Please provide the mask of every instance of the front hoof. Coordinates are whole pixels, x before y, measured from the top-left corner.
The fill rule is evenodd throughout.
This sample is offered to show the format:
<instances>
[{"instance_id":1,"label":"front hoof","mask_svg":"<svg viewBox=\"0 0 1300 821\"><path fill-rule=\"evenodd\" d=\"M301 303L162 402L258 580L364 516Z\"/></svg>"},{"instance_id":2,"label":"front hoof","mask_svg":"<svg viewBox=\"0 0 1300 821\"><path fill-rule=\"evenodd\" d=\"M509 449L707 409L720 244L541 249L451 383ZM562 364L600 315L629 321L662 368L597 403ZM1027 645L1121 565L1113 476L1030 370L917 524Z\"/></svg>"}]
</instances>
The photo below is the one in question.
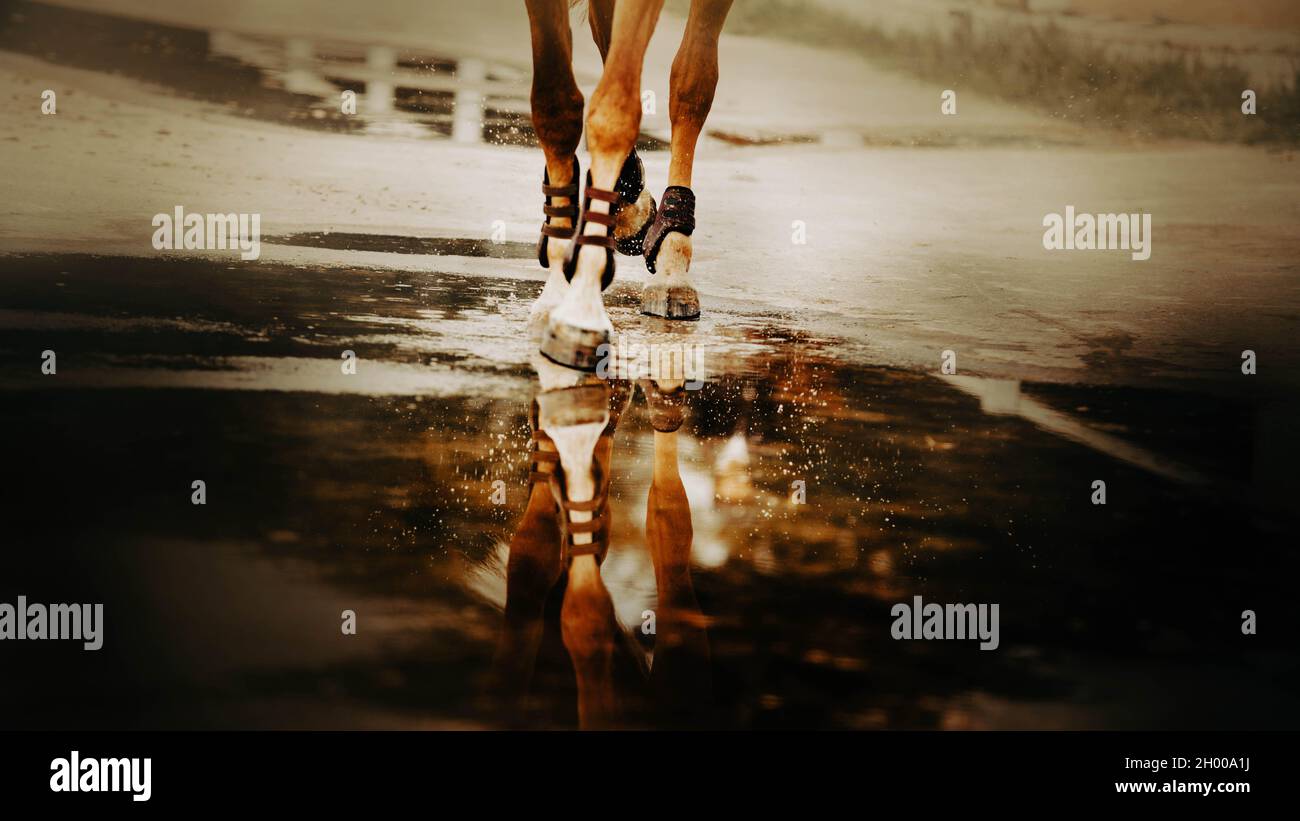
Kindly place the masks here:
<instances>
[{"instance_id":1,"label":"front hoof","mask_svg":"<svg viewBox=\"0 0 1300 821\"><path fill-rule=\"evenodd\" d=\"M656 283L652 281L646 285L643 291L641 312L647 315L676 320L698 320L700 316L700 305L697 291L689 285L678 284Z\"/></svg>"},{"instance_id":2,"label":"front hoof","mask_svg":"<svg viewBox=\"0 0 1300 821\"><path fill-rule=\"evenodd\" d=\"M562 428L590 424L607 424L609 418L610 392L606 383L582 384L572 387L542 392L537 397L539 427Z\"/></svg>"},{"instance_id":3,"label":"front hoof","mask_svg":"<svg viewBox=\"0 0 1300 821\"><path fill-rule=\"evenodd\" d=\"M610 335L607 329L597 329L573 325L552 317L546 328L539 351L544 357L558 365L582 371L595 371L603 355L599 353L600 346L609 343Z\"/></svg>"}]
</instances>

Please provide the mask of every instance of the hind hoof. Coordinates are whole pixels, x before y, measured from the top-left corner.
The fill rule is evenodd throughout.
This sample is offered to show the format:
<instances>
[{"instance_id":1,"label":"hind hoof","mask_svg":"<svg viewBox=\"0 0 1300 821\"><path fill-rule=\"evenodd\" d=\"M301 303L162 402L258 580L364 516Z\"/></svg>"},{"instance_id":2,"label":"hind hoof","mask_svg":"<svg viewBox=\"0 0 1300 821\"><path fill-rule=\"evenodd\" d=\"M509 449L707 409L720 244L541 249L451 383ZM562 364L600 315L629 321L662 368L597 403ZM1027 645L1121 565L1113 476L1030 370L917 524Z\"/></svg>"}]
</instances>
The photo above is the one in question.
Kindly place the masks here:
<instances>
[{"instance_id":1,"label":"hind hoof","mask_svg":"<svg viewBox=\"0 0 1300 821\"><path fill-rule=\"evenodd\" d=\"M597 366L606 354L599 352L600 347L607 344L611 338L608 329L597 329L572 325L552 318L546 328L539 350L544 357L554 363L568 368L591 372L596 370Z\"/></svg>"},{"instance_id":2,"label":"hind hoof","mask_svg":"<svg viewBox=\"0 0 1300 821\"><path fill-rule=\"evenodd\" d=\"M647 379L640 382L649 407L652 426L655 431L663 433L672 433L677 431L684 423L685 390L679 381L673 388L666 390L653 380Z\"/></svg>"},{"instance_id":3,"label":"hind hoof","mask_svg":"<svg viewBox=\"0 0 1300 821\"><path fill-rule=\"evenodd\" d=\"M621 205L618 210L613 231L618 252L627 256L641 256L643 252L644 240L657 214L655 198L647 191L643 190L635 203Z\"/></svg>"},{"instance_id":4,"label":"hind hoof","mask_svg":"<svg viewBox=\"0 0 1300 821\"><path fill-rule=\"evenodd\" d=\"M643 289L641 313L648 315L675 320L698 320L700 316L700 308L698 294L694 288L688 285L650 282Z\"/></svg>"}]
</instances>

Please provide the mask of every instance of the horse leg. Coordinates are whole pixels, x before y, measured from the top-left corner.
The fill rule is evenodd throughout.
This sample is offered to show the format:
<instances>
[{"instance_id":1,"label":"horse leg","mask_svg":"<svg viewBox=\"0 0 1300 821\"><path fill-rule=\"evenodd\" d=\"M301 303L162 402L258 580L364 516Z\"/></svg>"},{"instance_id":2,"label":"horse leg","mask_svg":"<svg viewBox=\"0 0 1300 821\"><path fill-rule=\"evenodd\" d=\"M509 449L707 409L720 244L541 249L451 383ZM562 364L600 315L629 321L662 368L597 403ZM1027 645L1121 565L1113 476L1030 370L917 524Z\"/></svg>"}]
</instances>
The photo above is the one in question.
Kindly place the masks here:
<instances>
[{"instance_id":1,"label":"horse leg","mask_svg":"<svg viewBox=\"0 0 1300 821\"><path fill-rule=\"evenodd\" d=\"M507 592L503 624L494 659L494 690L506 703L508 708L521 714L542 637L545 602L562 572L559 528L556 519L556 508L547 482L539 482L532 485L524 515L510 543L506 574ZM545 441L541 447L553 451L553 445Z\"/></svg>"},{"instance_id":2,"label":"horse leg","mask_svg":"<svg viewBox=\"0 0 1300 821\"><path fill-rule=\"evenodd\" d=\"M591 156L590 185L583 194L592 194L569 256L570 287L551 315L541 348L544 355L561 365L587 370L596 368L598 346L607 343L613 329L603 304L602 289L612 278L614 239L610 236L615 186L639 131L641 113L640 96L642 61L664 0L620 0L615 6L612 32L602 76L592 98L587 117L587 143Z\"/></svg>"},{"instance_id":3,"label":"horse leg","mask_svg":"<svg viewBox=\"0 0 1300 821\"><path fill-rule=\"evenodd\" d=\"M617 186L622 198L616 212L613 232L617 242L617 249L620 253L631 256L642 256L644 238L656 214L656 203L646 184L643 167L634 149L622 168ZM607 58L613 25L614 0L589 0L589 12L588 17L593 39L603 59Z\"/></svg>"},{"instance_id":4,"label":"horse leg","mask_svg":"<svg viewBox=\"0 0 1300 821\"><path fill-rule=\"evenodd\" d=\"M690 572L690 561L693 531L689 504L680 475L677 448L677 432L654 431L654 462L646 516L647 542L654 568L658 598L654 658L649 686L662 716L673 724L698 727L709 722L712 706L712 687L710 667L710 649L703 616L696 598ZM656 390L653 386L643 383L646 390Z\"/></svg>"},{"instance_id":5,"label":"horse leg","mask_svg":"<svg viewBox=\"0 0 1300 821\"><path fill-rule=\"evenodd\" d=\"M698 294L688 274L692 253L691 235L694 229L695 198L691 188L693 164L698 139L712 104L718 78L718 39L732 0L693 0L683 38L673 63L670 78L669 112L671 125L671 156L669 168L669 186L661 201L658 215L646 238L645 251L648 267L654 276L649 279L643 293L642 313L674 319L693 319L699 316Z\"/></svg>"},{"instance_id":6,"label":"horse leg","mask_svg":"<svg viewBox=\"0 0 1300 821\"><path fill-rule=\"evenodd\" d=\"M594 42L600 53L603 61L607 58L612 35L615 4L615 0L588 0L588 20Z\"/></svg>"},{"instance_id":7,"label":"horse leg","mask_svg":"<svg viewBox=\"0 0 1300 821\"><path fill-rule=\"evenodd\" d=\"M567 0L526 0L532 43L533 69L531 104L533 127L545 157L546 169L544 184L559 190L571 185L581 186L581 180L574 177L575 154L581 137L584 99L572 72L572 38ZM558 195L547 197L546 202L555 213L547 215L543 236L539 244L539 262L551 272L530 317L529 337L540 338L550 312L560 301L568 287L561 267L574 225L573 214L577 204L576 197ZM552 236L544 234L549 226Z\"/></svg>"}]
</instances>

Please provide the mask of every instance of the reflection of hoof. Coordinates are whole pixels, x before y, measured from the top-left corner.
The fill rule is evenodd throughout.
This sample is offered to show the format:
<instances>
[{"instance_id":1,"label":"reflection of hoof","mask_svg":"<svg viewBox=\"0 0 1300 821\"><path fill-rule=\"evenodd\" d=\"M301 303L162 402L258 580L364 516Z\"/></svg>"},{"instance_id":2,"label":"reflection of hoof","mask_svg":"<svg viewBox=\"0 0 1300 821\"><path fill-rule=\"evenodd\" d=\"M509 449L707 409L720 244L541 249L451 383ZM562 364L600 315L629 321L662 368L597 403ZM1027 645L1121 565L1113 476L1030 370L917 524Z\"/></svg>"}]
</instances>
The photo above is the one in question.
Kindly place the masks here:
<instances>
[{"instance_id":1,"label":"reflection of hoof","mask_svg":"<svg viewBox=\"0 0 1300 821\"><path fill-rule=\"evenodd\" d=\"M609 342L610 334L607 328L591 328L571 324L552 317L545 330L539 352L549 360L559 365L584 371L595 371L599 362L603 355L598 353L600 347Z\"/></svg>"},{"instance_id":2,"label":"reflection of hoof","mask_svg":"<svg viewBox=\"0 0 1300 821\"><path fill-rule=\"evenodd\" d=\"M571 387L540 393L537 397L539 428L561 428L598 423L603 426L607 423L610 411L610 390L604 383L586 383Z\"/></svg>"},{"instance_id":3,"label":"reflection of hoof","mask_svg":"<svg viewBox=\"0 0 1300 821\"><path fill-rule=\"evenodd\" d=\"M683 425L686 393L681 383L675 383L675 387L667 390L661 389L657 383L652 380L647 379L640 382L649 407L652 426L657 432L670 433L677 431Z\"/></svg>"},{"instance_id":4,"label":"reflection of hoof","mask_svg":"<svg viewBox=\"0 0 1300 821\"><path fill-rule=\"evenodd\" d=\"M676 320L698 320L700 316L700 308L698 294L694 288L687 284L670 284L666 282L657 282L652 279L643 289L641 313L648 315Z\"/></svg>"},{"instance_id":5,"label":"reflection of hoof","mask_svg":"<svg viewBox=\"0 0 1300 821\"><path fill-rule=\"evenodd\" d=\"M610 517L608 503L609 479L599 460L592 460L590 467L595 486L593 496L589 500L577 501L571 499L568 484L568 478L564 470L555 471L550 478L551 495L562 514L558 517L560 528L563 560L567 565L575 556L592 555L599 566L608 551ZM579 521L572 515L576 513L590 514ZM580 534L590 534L587 538L580 541L574 537Z\"/></svg>"}]
</instances>

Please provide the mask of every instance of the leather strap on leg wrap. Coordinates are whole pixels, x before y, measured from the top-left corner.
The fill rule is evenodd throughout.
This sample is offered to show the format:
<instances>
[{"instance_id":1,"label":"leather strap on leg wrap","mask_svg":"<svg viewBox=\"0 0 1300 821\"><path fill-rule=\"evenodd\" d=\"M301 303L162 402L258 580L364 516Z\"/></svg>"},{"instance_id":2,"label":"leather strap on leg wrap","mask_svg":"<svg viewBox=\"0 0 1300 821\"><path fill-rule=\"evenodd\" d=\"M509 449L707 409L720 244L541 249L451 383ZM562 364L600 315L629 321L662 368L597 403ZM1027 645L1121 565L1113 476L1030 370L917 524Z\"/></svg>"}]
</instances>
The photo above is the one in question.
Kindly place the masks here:
<instances>
[{"instance_id":1,"label":"leather strap on leg wrap","mask_svg":"<svg viewBox=\"0 0 1300 821\"><path fill-rule=\"evenodd\" d=\"M614 216L621 200L618 192L596 188L591 183L592 174L588 171L582 213L564 260L563 271L567 280L571 281L576 272L578 253L583 245L592 245L605 248L606 254L605 266L602 274L601 289L605 291L612 282L615 274L614 253L616 242L613 236ZM591 210L591 200L598 200L609 203L609 213L605 214ZM584 231L587 222L605 226L606 234L589 234Z\"/></svg>"},{"instance_id":2,"label":"leather strap on leg wrap","mask_svg":"<svg viewBox=\"0 0 1300 821\"><path fill-rule=\"evenodd\" d=\"M547 251L548 238L570 239L575 229L578 216L578 203L577 199L580 169L576 155L572 160L573 174L570 184L562 186L552 185L549 179L549 168L544 172L543 185L545 221L541 228L538 246L538 259L541 267L549 268L549 259ZM568 227L562 227L551 224L551 217L568 217L572 224ZM569 199L568 205L560 206L551 204L551 197L564 197Z\"/></svg>"}]
</instances>

